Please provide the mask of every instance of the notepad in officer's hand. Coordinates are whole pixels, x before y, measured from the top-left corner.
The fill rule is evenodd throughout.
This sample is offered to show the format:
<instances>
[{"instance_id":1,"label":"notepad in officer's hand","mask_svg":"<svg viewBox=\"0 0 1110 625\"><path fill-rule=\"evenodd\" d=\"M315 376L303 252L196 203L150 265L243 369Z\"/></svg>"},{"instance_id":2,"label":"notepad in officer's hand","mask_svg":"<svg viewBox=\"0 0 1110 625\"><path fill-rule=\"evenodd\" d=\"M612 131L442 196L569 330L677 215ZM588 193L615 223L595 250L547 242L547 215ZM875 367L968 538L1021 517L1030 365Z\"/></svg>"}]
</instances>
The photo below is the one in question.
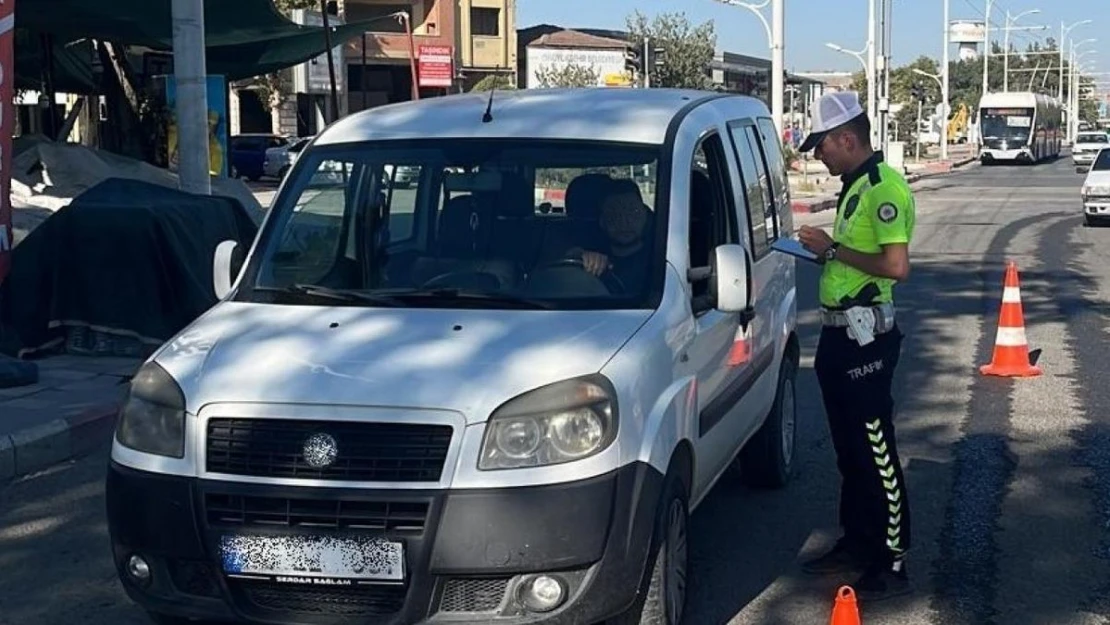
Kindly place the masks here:
<instances>
[{"instance_id":1,"label":"notepad in officer's hand","mask_svg":"<svg viewBox=\"0 0 1110 625\"><path fill-rule=\"evenodd\" d=\"M807 249L796 239L789 237L783 237L778 239L772 244L771 249L813 262L818 262L818 256Z\"/></svg>"}]
</instances>

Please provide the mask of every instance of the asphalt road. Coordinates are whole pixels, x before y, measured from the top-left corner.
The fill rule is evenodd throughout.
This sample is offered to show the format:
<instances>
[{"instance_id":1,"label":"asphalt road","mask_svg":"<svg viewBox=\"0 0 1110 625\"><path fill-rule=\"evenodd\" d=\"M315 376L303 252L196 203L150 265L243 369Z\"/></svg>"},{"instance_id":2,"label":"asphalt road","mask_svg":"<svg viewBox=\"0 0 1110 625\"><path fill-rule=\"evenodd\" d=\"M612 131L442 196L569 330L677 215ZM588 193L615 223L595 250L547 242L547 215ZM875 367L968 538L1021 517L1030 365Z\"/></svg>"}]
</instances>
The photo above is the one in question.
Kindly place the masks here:
<instances>
[{"instance_id":1,"label":"asphalt road","mask_svg":"<svg viewBox=\"0 0 1110 625\"><path fill-rule=\"evenodd\" d=\"M909 561L915 594L862 610L865 624L1110 625L1110 378L1107 374L1110 285L1110 229L1083 228L1077 198L1081 179L1063 159L1035 167L978 167L929 182L920 192L912 278L898 292L902 328L907 334L898 376L898 428L913 514L914 546ZM800 465L796 480L786 491L756 492L722 483L697 512L692 527L691 625L826 623L839 579L810 579L799 574L798 561L832 542L835 530L837 475L810 363L816 334L813 308L816 274L806 269L801 281L806 354L801 380ZM119 590L109 559L103 512L102 479L106 456L102 453L0 489L0 623L50 625L127 625L147 622ZM1006 260L1014 260L1020 269L1028 336L1046 373L1040 378L1012 381L980 377L977 368L991 357ZM809 223L828 222L827 214L806 216Z\"/></svg>"}]
</instances>

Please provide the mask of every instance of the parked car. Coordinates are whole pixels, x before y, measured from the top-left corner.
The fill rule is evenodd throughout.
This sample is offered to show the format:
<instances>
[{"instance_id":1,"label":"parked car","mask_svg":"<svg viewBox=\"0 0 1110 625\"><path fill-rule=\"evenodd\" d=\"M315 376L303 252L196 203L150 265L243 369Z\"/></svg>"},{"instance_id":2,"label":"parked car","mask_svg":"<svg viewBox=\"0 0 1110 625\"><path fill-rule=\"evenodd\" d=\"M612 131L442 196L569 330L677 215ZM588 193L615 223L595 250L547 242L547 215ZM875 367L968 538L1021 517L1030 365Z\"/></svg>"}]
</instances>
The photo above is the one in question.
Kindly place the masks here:
<instances>
[{"instance_id":1,"label":"parked car","mask_svg":"<svg viewBox=\"0 0 1110 625\"><path fill-rule=\"evenodd\" d=\"M1084 209L1085 221L1087 225L1094 225L1110 219L1110 145L1101 149L1094 158L1083 184L1081 193Z\"/></svg>"},{"instance_id":2,"label":"parked car","mask_svg":"<svg viewBox=\"0 0 1110 625\"><path fill-rule=\"evenodd\" d=\"M248 255L237 254L234 241L221 244L214 255L217 304L155 353L134 376L115 433L107 482L108 518L115 564L127 595L158 618L243 619L258 623L431 622L582 624L598 622L679 623L686 603L689 516L721 478L774 489L788 484L795 464L796 378L799 366L795 260L769 246L792 231L791 205L780 140L767 107L755 98L697 91L596 89L498 92L487 110L488 95L465 94L374 108L330 125L297 159ZM403 165L419 173L412 192L393 190L386 172ZM605 253L612 267L598 274L588 269L584 249ZM566 196L564 212L541 211L536 198Z\"/></svg>"},{"instance_id":3,"label":"parked car","mask_svg":"<svg viewBox=\"0 0 1110 625\"><path fill-rule=\"evenodd\" d=\"M1091 166L1096 155L1104 148L1110 145L1110 137L1107 133L1099 131L1079 132L1072 149L1072 158L1077 173L1083 173Z\"/></svg>"},{"instance_id":4,"label":"parked car","mask_svg":"<svg viewBox=\"0 0 1110 625\"><path fill-rule=\"evenodd\" d=\"M253 182L258 180L265 174L264 163L267 149L288 146L291 139L279 135L269 134L243 134L232 136L230 141L231 163L232 168L231 177L235 178L244 177Z\"/></svg>"},{"instance_id":5,"label":"parked car","mask_svg":"<svg viewBox=\"0 0 1110 625\"><path fill-rule=\"evenodd\" d=\"M300 153L314 137L305 137L295 139L285 145L267 148L265 152L263 167L263 172L265 176L271 177L283 180L295 162Z\"/></svg>"}]
</instances>

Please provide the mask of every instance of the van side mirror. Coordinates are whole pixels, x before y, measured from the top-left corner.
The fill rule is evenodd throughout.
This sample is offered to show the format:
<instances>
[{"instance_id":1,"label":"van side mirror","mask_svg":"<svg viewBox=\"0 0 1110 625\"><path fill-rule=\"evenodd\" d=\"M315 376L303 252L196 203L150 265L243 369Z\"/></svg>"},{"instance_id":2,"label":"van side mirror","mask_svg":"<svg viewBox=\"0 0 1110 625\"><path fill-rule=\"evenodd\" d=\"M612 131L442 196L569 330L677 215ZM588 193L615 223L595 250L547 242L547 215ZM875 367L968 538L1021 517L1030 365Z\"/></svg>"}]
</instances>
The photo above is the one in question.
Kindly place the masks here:
<instances>
[{"instance_id":1,"label":"van side mirror","mask_svg":"<svg viewBox=\"0 0 1110 625\"><path fill-rule=\"evenodd\" d=\"M715 250L714 272L710 288L713 294L716 309L725 312L745 312L751 310L751 290L750 263L746 249L741 245L733 244L719 245Z\"/></svg>"},{"instance_id":2,"label":"van side mirror","mask_svg":"<svg viewBox=\"0 0 1110 625\"><path fill-rule=\"evenodd\" d=\"M239 245L235 240L225 240L218 245L214 253L213 272L213 282L215 295L218 300L222 300L231 290L234 280L237 276L233 274L234 253Z\"/></svg>"}]
</instances>

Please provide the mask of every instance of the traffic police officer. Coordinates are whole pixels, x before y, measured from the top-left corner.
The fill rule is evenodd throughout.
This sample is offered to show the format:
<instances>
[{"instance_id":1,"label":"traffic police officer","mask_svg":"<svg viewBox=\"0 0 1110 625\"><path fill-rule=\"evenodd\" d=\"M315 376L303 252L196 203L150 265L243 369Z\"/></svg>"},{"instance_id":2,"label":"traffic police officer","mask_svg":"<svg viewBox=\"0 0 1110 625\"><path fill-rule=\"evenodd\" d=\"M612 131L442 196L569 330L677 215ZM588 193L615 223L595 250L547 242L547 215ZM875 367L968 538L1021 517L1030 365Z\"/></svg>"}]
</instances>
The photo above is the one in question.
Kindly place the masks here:
<instances>
[{"instance_id":1,"label":"traffic police officer","mask_svg":"<svg viewBox=\"0 0 1110 625\"><path fill-rule=\"evenodd\" d=\"M903 337L894 319L892 286L908 277L910 266L908 250L916 223L913 193L902 175L884 162L882 153L873 150L870 143L870 122L854 92L827 93L815 105L812 131L801 147L802 152L813 150L832 175L840 175L842 182L832 236L817 228L802 226L798 239L824 263L820 286L822 329L814 365L821 389L842 481L839 516L844 535L830 552L803 565L811 574L836 574L863 571L853 587L862 600L878 600L910 591L904 557L910 545L910 510L896 443L893 416L892 381Z\"/></svg>"}]
</instances>

